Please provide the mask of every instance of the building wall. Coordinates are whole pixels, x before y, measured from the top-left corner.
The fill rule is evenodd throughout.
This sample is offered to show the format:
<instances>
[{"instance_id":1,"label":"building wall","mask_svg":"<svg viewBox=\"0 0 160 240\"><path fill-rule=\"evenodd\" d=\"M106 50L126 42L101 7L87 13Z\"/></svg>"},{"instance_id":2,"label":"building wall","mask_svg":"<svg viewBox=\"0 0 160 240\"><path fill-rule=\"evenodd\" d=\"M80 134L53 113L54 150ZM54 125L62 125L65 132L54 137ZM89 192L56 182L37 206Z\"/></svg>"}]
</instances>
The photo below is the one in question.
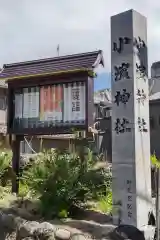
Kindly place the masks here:
<instances>
[{"instance_id":1,"label":"building wall","mask_svg":"<svg viewBox=\"0 0 160 240\"><path fill-rule=\"evenodd\" d=\"M160 158L160 101L156 102L154 102L150 103L150 136L151 150L151 154L155 153L158 158Z\"/></svg>"},{"instance_id":2,"label":"building wall","mask_svg":"<svg viewBox=\"0 0 160 240\"><path fill-rule=\"evenodd\" d=\"M97 127L98 131L99 129L99 133L96 137L96 139L95 144L97 149L97 153L105 155L104 156L105 160L108 160L106 161L110 162L112 161L112 157L111 132L111 112L110 107L107 107L101 103L97 104L95 104L95 115L94 113L95 118L95 122L98 122Z\"/></svg>"},{"instance_id":3,"label":"building wall","mask_svg":"<svg viewBox=\"0 0 160 240\"><path fill-rule=\"evenodd\" d=\"M154 94L155 93L160 92L160 62L156 62L152 64L151 69L151 79L149 79L149 84L150 94Z\"/></svg>"},{"instance_id":4,"label":"building wall","mask_svg":"<svg viewBox=\"0 0 160 240\"><path fill-rule=\"evenodd\" d=\"M111 128L111 117L106 118L102 119L100 121L100 128L102 132L102 133L97 136L96 144L98 151L99 154L103 153L104 156L106 161L111 162L112 160L112 143L111 145L112 141ZM105 133L103 133L104 130Z\"/></svg>"},{"instance_id":5,"label":"building wall","mask_svg":"<svg viewBox=\"0 0 160 240\"><path fill-rule=\"evenodd\" d=\"M151 153L154 153L154 151L159 159L160 157L160 98L158 101L158 99L154 101L151 101L150 104L150 135L151 149ZM156 62L152 64L151 69L150 89L150 94L156 94L157 98L158 97L160 96L160 62Z\"/></svg>"}]
</instances>

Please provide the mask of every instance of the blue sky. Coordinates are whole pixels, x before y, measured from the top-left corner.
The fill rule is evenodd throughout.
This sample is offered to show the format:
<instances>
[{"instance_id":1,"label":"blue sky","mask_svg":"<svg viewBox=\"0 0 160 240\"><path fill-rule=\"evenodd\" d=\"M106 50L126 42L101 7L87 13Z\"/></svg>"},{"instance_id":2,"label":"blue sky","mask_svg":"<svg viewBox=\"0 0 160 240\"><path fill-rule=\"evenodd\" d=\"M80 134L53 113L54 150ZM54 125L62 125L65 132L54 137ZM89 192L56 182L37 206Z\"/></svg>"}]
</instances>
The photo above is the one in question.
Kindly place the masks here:
<instances>
[{"instance_id":1,"label":"blue sky","mask_svg":"<svg viewBox=\"0 0 160 240\"><path fill-rule=\"evenodd\" d=\"M95 91L107 88L110 88L111 86L111 77L110 73L109 73L103 72L105 73L99 73L97 77L94 81L94 89Z\"/></svg>"}]
</instances>

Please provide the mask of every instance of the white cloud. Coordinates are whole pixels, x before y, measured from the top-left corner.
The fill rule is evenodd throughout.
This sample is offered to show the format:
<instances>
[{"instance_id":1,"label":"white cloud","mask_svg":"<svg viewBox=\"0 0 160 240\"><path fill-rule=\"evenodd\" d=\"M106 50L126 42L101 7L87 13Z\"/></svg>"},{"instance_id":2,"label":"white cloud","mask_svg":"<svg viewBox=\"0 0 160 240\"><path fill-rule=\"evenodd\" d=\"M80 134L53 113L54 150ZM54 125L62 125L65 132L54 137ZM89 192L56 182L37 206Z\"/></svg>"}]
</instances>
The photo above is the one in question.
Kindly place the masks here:
<instances>
[{"instance_id":1,"label":"white cloud","mask_svg":"<svg viewBox=\"0 0 160 240\"><path fill-rule=\"evenodd\" d=\"M60 46L60 55L89 51L98 49L102 49L104 53L106 69L108 72L110 68L110 16L132 8L140 12L148 18L148 33L149 55L149 63L151 64L153 61L160 60L160 51L156 51L160 44L160 26L159 28L160 17L159 13L160 7L160 2L157 0L152 1L150 0L122 0L118 1L100 0L19 0L0 0L0 27L1 31L0 40L0 64L12 62L22 61L55 56L56 54L56 47L59 42Z\"/></svg>"}]
</instances>

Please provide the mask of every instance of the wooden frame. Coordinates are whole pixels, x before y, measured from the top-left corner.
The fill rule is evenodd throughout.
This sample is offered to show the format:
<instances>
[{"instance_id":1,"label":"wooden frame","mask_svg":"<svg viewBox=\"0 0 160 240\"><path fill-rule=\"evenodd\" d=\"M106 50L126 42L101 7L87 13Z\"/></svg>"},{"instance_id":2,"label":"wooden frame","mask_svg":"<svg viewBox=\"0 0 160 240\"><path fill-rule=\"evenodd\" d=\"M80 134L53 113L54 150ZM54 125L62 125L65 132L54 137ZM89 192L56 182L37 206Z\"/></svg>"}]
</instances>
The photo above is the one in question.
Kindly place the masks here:
<instances>
[{"instance_id":1,"label":"wooden frame","mask_svg":"<svg viewBox=\"0 0 160 240\"><path fill-rule=\"evenodd\" d=\"M8 101L7 122L7 132L10 134L21 135L46 135L61 134L65 134L72 133L74 129L75 130L80 131L80 130L84 130L88 131L88 126L91 126L93 123L93 113L92 115L93 109L93 78L88 75L88 71L84 71L82 72L68 73L60 75L44 76L38 77L34 77L27 79L16 79L8 81ZM13 126L14 110L14 105L13 101L14 91L18 89L16 88L30 87L39 86L43 86L55 84L73 83L74 82L84 82L84 83L86 87L86 117L85 124L80 125L72 124L68 126L41 127L37 128L29 128L18 130L13 129L12 124Z\"/></svg>"}]
</instances>

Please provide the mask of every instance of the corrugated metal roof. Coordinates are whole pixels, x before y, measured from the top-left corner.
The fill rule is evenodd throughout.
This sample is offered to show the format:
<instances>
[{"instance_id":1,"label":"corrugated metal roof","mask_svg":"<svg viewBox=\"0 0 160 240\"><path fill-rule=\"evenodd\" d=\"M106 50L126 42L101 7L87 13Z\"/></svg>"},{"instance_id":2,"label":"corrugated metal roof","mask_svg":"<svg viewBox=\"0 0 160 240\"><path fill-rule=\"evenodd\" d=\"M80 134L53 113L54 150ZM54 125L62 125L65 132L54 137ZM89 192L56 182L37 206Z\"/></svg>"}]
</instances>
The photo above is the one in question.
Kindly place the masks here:
<instances>
[{"instance_id":1,"label":"corrugated metal roof","mask_svg":"<svg viewBox=\"0 0 160 240\"><path fill-rule=\"evenodd\" d=\"M78 69L78 70L83 69L89 69L97 67L100 64L104 65L103 59L102 52L101 50L97 51L91 52L86 53L76 54L51 58L36 60L32 61L24 62L9 64L5 64L1 73L0 74L0 79L6 79L26 77L32 75L46 74L55 73L62 71L68 71Z\"/></svg>"}]
</instances>

